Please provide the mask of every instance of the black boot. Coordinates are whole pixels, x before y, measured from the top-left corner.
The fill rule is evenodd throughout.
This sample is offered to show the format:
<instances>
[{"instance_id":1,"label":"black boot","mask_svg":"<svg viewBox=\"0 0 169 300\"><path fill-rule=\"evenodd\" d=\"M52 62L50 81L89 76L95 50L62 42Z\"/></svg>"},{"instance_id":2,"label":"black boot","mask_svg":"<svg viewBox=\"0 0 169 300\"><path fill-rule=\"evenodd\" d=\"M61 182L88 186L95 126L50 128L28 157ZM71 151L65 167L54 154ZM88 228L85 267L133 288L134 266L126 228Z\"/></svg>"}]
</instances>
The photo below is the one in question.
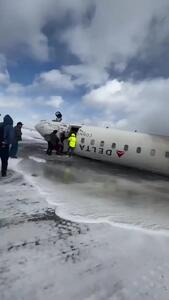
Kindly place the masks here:
<instances>
[{"instance_id":1,"label":"black boot","mask_svg":"<svg viewBox=\"0 0 169 300\"><path fill-rule=\"evenodd\" d=\"M3 172L1 173L2 177L6 177L7 175L7 173L5 172Z\"/></svg>"}]
</instances>

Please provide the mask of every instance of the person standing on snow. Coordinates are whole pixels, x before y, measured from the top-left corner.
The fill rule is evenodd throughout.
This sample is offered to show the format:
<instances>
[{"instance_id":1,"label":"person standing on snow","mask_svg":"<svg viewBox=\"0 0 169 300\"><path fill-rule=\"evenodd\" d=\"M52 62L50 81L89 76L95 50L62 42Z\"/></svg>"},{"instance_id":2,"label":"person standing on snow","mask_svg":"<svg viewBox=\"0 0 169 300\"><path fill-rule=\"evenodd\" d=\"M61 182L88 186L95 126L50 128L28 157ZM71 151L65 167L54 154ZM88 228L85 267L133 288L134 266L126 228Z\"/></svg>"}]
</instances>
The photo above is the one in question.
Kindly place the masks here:
<instances>
[{"instance_id":1,"label":"person standing on snow","mask_svg":"<svg viewBox=\"0 0 169 300\"><path fill-rule=\"evenodd\" d=\"M18 142L21 141L22 141L22 132L21 130L23 125L22 122L18 122L16 126L14 127L14 131L12 145L10 149L9 156L12 158L17 158L18 146Z\"/></svg>"},{"instance_id":2,"label":"person standing on snow","mask_svg":"<svg viewBox=\"0 0 169 300\"><path fill-rule=\"evenodd\" d=\"M72 156L74 154L74 150L76 146L77 140L77 139L74 133L72 133L70 137L68 139L69 149L68 150L69 156Z\"/></svg>"},{"instance_id":3,"label":"person standing on snow","mask_svg":"<svg viewBox=\"0 0 169 300\"><path fill-rule=\"evenodd\" d=\"M62 131L60 135L59 150L60 154L63 154L64 148L64 142L67 138L64 130L63 133Z\"/></svg>"},{"instance_id":4,"label":"person standing on snow","mask_svg":"<svg viewBox=\"0 0 169 300\"><path fill-rule=\"evenodd\" d=\"M0 149L1 167L1 174L4 178L7 174L7 171L9 155L9 148L12 143L13 139L13 119L8 115L6 115L3 120L3 123L0 124Z\"/></svg>"},{"instance_id":5,"label":"person standing on snow","mask_svg":"<svg viewBox=\"0 0 169 300\"><path fill-rule=\"evenodd\" d=\"M57 135L57 130L55 130L49 135L48 148L46 154L51 155L52 155L52 151L55 150L56 150L56 152L58 151L59 139Z\"/></svg>"}]
</instances>

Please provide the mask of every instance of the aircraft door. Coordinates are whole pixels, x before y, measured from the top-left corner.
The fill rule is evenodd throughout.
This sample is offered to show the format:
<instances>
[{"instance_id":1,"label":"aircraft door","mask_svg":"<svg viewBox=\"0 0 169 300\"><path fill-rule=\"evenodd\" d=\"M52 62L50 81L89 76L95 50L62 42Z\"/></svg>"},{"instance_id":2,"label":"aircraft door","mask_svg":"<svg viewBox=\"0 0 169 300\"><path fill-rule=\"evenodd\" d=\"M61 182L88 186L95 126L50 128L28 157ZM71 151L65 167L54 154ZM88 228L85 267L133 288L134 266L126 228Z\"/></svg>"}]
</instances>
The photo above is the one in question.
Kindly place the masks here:
<instances>
[{"instance_id":1,"label":"aircraft door","mask_svg":"<svg viewBox=\"0 0 169 300\"><path fill-rule=\"evenodd\" d=\"M77 133L81 126L70 126L69 132L71 133L69 134L73 133L77 134Z\"/></svg>"}]
</instances>

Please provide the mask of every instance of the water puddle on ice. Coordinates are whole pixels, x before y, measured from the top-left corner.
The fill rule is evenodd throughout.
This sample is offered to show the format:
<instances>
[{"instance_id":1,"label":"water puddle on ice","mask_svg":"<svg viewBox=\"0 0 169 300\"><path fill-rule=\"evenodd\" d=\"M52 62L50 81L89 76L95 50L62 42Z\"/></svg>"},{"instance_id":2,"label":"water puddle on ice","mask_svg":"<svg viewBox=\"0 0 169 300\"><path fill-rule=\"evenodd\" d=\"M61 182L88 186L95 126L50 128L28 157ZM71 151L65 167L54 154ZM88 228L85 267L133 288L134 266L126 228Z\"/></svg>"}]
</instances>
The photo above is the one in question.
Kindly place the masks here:
<instances>
[{"instance_id":1,"label":"water puddle on ice","mask_svg":"<svg viewBox=\"0 0 169 300\"><path fill-rule=\"evenodd\" d=\"M56 212L61 216L74 220L84 222L108 222L114 224L124 224L157 230L169 229L169 190L168 179L156 175L133 171L113 166L109 166L102 163L80 158L74 158L52 157L45 160L37 157L32 156L21 161L18 166L34 183L50 204L56 205Z\"/></svg>"}]
</instances>

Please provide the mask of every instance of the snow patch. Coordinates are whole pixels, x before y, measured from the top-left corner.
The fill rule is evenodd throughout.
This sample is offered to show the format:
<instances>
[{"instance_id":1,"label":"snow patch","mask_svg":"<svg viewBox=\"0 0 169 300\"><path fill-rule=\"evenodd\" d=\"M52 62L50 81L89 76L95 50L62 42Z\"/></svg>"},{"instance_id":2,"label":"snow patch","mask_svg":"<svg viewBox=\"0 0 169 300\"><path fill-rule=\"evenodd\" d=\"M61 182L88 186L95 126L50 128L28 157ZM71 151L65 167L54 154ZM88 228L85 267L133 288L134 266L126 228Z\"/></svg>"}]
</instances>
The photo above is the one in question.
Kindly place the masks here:
<instances>
[{"instance_id":1,"label":"snow patch","mask_svg":"<svg viewBox=\"0 0 169 300\"><path fill-rule=\"evenodd\" d=\"M31 159L39 163L46 163L46 161L47 160L43 159L36 157L33 156L29 156L29 159Z\"/></svg>"}]
</instances>

